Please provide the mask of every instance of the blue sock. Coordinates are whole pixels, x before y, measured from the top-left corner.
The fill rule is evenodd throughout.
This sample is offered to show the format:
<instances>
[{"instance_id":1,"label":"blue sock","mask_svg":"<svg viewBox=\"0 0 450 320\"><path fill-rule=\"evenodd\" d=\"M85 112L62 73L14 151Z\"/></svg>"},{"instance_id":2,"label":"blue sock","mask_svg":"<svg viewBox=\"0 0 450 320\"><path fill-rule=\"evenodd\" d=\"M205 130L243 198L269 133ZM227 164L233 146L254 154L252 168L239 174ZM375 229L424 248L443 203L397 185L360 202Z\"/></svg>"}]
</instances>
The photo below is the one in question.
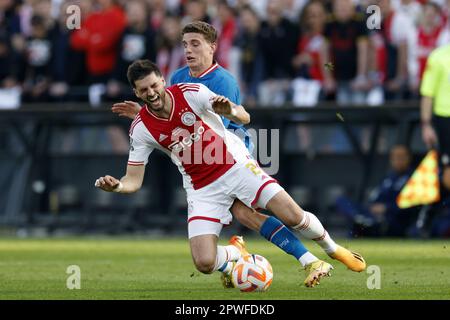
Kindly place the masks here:
<instances>
[{"instance_id":1,"label":"blue sock","mask_svg":"<svg viewBox=\"0 0 450 320\"><path fill-rule=\"evenodd\" d=\"M302 243L284 224L274 217L269 217L263 224L260 230L260 234L288 254L294 256L297 260L306 253L309 251L304 247Z\"/></svg>"}]
</instances>

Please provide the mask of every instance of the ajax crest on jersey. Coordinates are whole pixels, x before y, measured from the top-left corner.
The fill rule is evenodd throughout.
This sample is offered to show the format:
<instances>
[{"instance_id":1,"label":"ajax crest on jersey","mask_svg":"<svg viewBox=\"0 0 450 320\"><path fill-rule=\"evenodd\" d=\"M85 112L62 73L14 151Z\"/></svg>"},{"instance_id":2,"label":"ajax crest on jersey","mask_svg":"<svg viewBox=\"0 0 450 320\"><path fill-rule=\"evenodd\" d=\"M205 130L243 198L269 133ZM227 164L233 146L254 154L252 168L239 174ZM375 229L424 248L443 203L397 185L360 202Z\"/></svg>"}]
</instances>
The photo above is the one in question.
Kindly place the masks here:
<instances>
[{"instance_id":1,"label":"ajax crest on jersey","mask_svg":"<svg viewBox=\"0 0 450 320\"><path fill-rule=\"evenodd\" d=\"M273 271L271 266L267 259L257 254L250 254L239 259L234 266L232 273L232 280L236 288L243 292L266 291L272 283L273 277Z\"/></svg>"},{"instance_id":2,"label":"ajax crest on jersey","mask_svg":"<svg viewBox=\"0 0 450 320\"><path fill-rule=\"evenodd\" d=\"M196 118L194 114L191 112L186 112L181 116L181 120L184 125L188 126L192 126L195 122Z\"/></svg>"}]
</instances>

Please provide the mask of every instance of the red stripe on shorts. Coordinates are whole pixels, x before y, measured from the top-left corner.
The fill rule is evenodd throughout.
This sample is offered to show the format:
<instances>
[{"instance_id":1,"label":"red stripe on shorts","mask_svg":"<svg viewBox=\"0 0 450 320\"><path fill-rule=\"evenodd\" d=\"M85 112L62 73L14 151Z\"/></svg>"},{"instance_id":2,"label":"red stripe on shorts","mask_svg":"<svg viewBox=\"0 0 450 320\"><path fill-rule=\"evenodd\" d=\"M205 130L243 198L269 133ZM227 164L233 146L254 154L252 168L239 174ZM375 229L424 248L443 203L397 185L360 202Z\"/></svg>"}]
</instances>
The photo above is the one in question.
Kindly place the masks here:
<instances>
[{"instance_id":1,"label":"red stripe on shorts","mask_svg":"<svg viewBox=\"0 0 450 320\"><path fill-rule=\"evenodd\" d=\"M253 207L259 199L260 196L262 191L268 184L272 183L276 183L278 181L274 180L268 180L270 181L266 181L258 190L254 200L251 202L251 206Z\"/></svg>"},{"instance_id":2,"label":"red stripe on shorts","mask_svg":"<svg viewBox=\"0 0 450 320\"><path fill-rule=\"evenodd\" d=\"M218 223L221 223L220 219L214 218L203 216L195 216L188 219L188 223L189 223L194 220L205 220ZM228 226L230 224L224 224L224 226Z\"/></svg>"}]
</instances>

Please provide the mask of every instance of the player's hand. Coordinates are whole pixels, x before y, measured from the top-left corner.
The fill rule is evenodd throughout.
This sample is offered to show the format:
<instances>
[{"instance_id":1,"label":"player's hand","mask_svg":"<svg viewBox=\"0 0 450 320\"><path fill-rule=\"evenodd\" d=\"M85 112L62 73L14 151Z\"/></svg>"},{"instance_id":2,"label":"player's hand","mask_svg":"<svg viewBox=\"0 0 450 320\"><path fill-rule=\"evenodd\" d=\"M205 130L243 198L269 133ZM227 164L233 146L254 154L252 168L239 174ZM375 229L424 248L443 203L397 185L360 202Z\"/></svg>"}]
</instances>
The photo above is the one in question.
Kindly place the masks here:
<instances>
[{"instance_id":1,"label":"player's hand","mask_svg":"<svg viewBox=\"0 0 450 320\"><path fill-rule=\"evenodd\" d=\"M125 117L129 118L133 120L139 112L141 108L139 104L139 103L132 101L126 101L122 102L113 104L112 108L112 112L117 114L121 117Z\"/></svg>"},{"instance_id":2,"label":"player's hand","mask_svg":"<svg viewBox=\"0 0 450 320\"><path fill-rule=\"evenodd\" d=\"M95 183L95 187L96 187L108 192L112 192L120 185L120 181L112 176L106 175L106 176L98 178Z\"/></svg>"},{"instance_id":3,"label":"player's hand","mask_svg":"<svg viewBox=\"0 0 450 320\"><path fill-rule=\"evenodd\" d=\"M216 113L220 115L233 115L233 103L227 98L223 96L218 95L210 99L212 106L212 107L215 112Z\"/></svg>"},{"instance_id":4,"label":"player's hand","mask_svg":"<svg viewBox=\"0 0 450 320\"><path fill-rule=\"evenodd\" d=\"M424 142L429 149L430 149L436 146L438 141L437 135L434 129L431 124L424 124L422 128L422 137Z\"/></svg>"}]
</instances>

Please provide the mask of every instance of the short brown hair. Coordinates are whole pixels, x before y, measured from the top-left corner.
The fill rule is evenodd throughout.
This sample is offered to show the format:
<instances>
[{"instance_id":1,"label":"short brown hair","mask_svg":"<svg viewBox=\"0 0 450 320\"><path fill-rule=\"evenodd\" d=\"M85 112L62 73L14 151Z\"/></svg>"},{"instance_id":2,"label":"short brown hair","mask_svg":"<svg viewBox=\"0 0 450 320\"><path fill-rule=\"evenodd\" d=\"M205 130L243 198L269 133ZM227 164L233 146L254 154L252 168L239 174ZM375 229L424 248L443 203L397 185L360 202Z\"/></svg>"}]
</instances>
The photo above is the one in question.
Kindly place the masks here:
<instances>
[{"instance_id":1,"label":"short brown hair","mask_svg":"<svg viewBox=\"0 0 450 320\"><path fill-rule=\"evenodd\" d=\"M211 25L205 22L201 21L194 21L194 22L187 24L182 30L182 36L187 33L195 33L202 34L207 41L211 43L215 43L217 40L217 32L215 28Z\"/></svg>"},{"instance_id":2,"label":"short brown hair","mask_svg":"<svg viewBox=\"0 0 450 320\"><path fill-rule=\"evenodd\" d=\"M149 60L137 60L135 61L129 65L127 72L127 77L130 84L134 89L135 87L135 81L140 80L144 78L152 73L154 73L158 76L162 76L162 74L157 65Z\"/></svg>"}]
</instances>

